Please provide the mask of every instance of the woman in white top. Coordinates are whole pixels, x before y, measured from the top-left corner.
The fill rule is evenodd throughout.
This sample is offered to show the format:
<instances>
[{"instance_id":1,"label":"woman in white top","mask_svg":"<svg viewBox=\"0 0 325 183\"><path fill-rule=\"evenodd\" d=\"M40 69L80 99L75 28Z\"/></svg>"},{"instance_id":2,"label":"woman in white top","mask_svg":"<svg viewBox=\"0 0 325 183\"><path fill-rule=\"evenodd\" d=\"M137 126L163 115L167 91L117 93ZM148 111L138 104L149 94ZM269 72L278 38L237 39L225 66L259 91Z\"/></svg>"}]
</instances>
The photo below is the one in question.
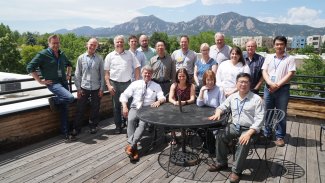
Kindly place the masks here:
<instances>
[{"instance_id":1,"label":"woman in white top","mask_svg":"<svg viewBox=\"0 0 325 183\"><path fill-rule=\"evenodd\" d=\"M245 63L241 49L236 46L231 49L230 56L230 60L229 60L222 62L218 68L216 76L217 82L217 84L223 92L226 98L237 91L236 86L236 78L239 73L246 73L250 74L250 70L248 65L246 64ZM221 103L223 102L222 100Z\"/></svg>"}]
</instances>

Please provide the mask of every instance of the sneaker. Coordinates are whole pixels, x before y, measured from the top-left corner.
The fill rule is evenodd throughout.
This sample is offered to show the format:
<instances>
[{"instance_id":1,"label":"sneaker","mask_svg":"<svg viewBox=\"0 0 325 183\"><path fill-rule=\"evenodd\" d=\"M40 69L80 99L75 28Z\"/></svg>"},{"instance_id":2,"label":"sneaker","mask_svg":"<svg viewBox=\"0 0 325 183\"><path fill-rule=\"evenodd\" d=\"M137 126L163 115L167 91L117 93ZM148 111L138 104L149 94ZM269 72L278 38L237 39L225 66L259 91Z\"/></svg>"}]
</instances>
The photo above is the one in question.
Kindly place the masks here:
<instances>
[{"instance_id":1,"label":"sneaker","mask_svg":"<svg viewBox=\"0 0 325 183\"><path fill-rule=\"evenodd\" d=\"M58 108L54 101L54 97L50 97L49 99L48 97L48 101L50 106L51 111L57 111L58 109Z\"/></svg>"},{"instance_id":2,"label":"sneaker","mask_svg":"<svg viewBox=\"0 0 325 183\"><path fill-rule=\"evenodd\" d=\"M284 140L282 138L278 138L275 142L276 146L281 147L283 147L285 144Z\"/></svg>"}]
</instances>

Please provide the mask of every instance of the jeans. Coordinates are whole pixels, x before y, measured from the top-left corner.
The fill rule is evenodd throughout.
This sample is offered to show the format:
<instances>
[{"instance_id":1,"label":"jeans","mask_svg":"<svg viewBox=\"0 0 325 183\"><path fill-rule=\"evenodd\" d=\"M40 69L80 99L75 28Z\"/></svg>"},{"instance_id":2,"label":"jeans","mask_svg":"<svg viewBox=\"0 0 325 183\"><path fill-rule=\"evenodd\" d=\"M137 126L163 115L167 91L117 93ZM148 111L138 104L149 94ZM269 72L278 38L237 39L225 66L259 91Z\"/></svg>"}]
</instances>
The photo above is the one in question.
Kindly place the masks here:
<instances>
[{"instance_id":1,"label":"jeans","mask_svg":"<svg viewBox=\"0 0 325 183\"><path fill-rule=\"evenodd\" d=\"M73 124L73 129L74 129L78 132L80 131L81 127L81 125L80 124L83 119L84 113L85 108L88 103L88 102L90 98L90 107L89 126L91 128L96 128L98 124L99 120L100 98L101 99L98 95L99 91L99 89L97 90L90 90L80 89L83 91L83 95L77 100L77 111L74 123Z\"/></svg>"},{"instance_id":2,"label":"jeans","mask_svg":"<svg viewBox=\"0 0 325 183\"><path fill-rule=\"evenodd\" d=\"M227 157L229 150L228 144L232 142L234 138L235 139L238 139L242 134L247 132L249 128L241 129L236 129L236 127L232 122L226 129L224 133L218 133L216 140L216 159L219 164L223 165L227 164L228 160ZM251 139L247 145L241 145L238 143L236 148L235 159L234 164L233 162L232 172L239 174L242 173L245 163L247 157L249 152L250 146L254 137L252 135Z\"/></svg>"},{"instance_id":3,"label":"jeans","mask_svg":"<svg viewBox=\"0 0 325 183\"><path fill-rule=\"evenodd\" d=\"M53 96L54 102L57 106L58 104L58 106L60 110L60 118L61 124L60 129L62 134L67 135L68 135L69 131L68 114L68 104L73 102L74 100L74 96L69 92L67 83L54 83L50 85L47 85L48 89L56 96L54 98Z\"/></svg>"},{"instance_id":4,"label":"jeans","mask_svg":"<svg viewBox=\"0 0 325 183\"><path fill-rule=\"evenodd\" d=\"M270 109L274 109L274 108L282 110L285 112L285 117L279 123L276 130L276 134L275 134L277 139L279 138L283 139L285 137L286 133L286 123L287 109L290 93L289 94L290 85L288 84L286 84L273 93L271 93L269 92L267 87L265 85L264 90L264 94L265 106L266 110ZM265 128L265 136L270 136L271 132L272 129L268 128Z\"/></svg>"},{"instance_id":5,"label":"jeans","mask_svg":"<svg viewBox=\"0 0 325 183\"><path fill-rule=\"evenodd\" d=\"M112 96L113 100L113 106L114 120L116 127L117 128L121 128L122 120L121 106L121 102L119 100L121 93L123 93L126 88L130 85L130 81L126 82L118 82L111 80L110 79L110 84L114 87L115 91L115 94L116 95Z\"/></svg>"}]
</instances>

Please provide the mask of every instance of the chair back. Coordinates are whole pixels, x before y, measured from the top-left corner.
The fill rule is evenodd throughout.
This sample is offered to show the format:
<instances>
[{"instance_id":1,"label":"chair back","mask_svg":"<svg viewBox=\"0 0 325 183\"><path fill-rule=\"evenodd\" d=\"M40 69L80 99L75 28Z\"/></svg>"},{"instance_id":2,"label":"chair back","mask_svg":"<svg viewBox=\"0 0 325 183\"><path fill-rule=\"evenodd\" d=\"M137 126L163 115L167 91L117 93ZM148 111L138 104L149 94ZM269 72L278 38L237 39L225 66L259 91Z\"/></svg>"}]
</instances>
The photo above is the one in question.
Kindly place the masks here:
<instances>
[{"instance_id":1,"label":"chair back","mask_svg":"<svg viewBox=\"0 0 325 183\"><path fill-rule=\"evenodd\" d=\"M266 112L265 116L264 117L264 123L266 124L264 124L266 128L268 128L272 129L272 131L276 130L278 124L285 116L285 112L283 110L277 109L268 109Z\"/></svg>"}]
</instances>

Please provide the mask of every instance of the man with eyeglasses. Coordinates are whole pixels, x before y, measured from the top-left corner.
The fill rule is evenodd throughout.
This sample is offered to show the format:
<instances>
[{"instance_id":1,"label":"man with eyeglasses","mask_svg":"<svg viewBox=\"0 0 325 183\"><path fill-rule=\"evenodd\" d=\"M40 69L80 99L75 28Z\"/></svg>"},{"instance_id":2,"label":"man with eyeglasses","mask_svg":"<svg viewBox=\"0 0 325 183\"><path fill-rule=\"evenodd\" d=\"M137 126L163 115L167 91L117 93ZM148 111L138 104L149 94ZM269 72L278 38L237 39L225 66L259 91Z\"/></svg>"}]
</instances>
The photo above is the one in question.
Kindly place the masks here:
<instances>
[{"instance_id":1,"label":"man with eyeglasses","mask_svg":"<svg viewBox=\"0 0 325 183\"><path fill-rule=\"evenodd\" d=\"M229 151L228 144L232 142L232 140L238 138L238 142L235 155L235 160L233 164L232 171L229 177L230 182L239 182L241 174L244 169L245 162L248 155L252 137L254 134L259 133L260 129L262 125L264 114L264 104L262 98L250 91L250 87L251 81L250 75L246 73L239 73L236 78L236 86L238 91L227 98L216 110L214 115L209 117L210 120L219 120L221 115L227 110L231 110L232 116L232 123L226 128L225 132L217 134L216 143L216 164L211 164L208 171L213 172L223 170L228 168L227 156Z\"/></svg>"}]
</instances>

